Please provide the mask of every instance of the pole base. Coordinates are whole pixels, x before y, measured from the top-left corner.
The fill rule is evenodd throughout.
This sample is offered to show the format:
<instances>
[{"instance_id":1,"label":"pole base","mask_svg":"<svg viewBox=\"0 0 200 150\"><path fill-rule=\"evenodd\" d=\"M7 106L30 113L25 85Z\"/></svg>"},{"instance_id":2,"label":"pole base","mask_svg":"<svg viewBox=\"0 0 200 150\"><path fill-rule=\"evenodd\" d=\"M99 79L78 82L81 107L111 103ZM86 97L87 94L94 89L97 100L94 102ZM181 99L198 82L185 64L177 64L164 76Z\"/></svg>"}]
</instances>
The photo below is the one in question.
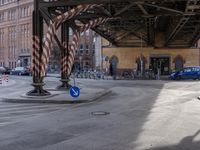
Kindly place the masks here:
<instances>
[{"instance_id":1,"label":"pole base","mask_svg":"<svg viewBox=\"0 0 200 150\"><path fill-rule=\"evenodd\" d=\"M31 96L44 96L51 95L51 93L43 89L44 83L33 83L32 86L34 86L35 89L28 92L26 95Z\"/></svg>"},{"instance_id":2,"label":"pole base","mask_svg":"<svg viewBox=\"0 0 200 150\"><path fill-rule=\"evenodd\" d=\"M69 84L70 79L61 79L60 81L63 83L55 89L59 90L68 90L73 86Z\"/></svg>"}]
</instances>

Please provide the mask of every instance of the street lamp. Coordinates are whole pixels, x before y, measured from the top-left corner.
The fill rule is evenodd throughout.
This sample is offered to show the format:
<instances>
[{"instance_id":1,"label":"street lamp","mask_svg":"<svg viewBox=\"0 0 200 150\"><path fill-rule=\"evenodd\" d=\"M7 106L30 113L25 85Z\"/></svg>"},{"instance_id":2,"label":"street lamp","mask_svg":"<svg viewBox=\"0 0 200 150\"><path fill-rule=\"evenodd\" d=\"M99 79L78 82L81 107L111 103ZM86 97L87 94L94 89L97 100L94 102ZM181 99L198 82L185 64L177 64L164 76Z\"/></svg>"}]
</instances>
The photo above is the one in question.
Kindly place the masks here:
<instances>
[{"instance_id":1,"label":"street lamp","mask_svg":"<svg viewBox=\"0 0 200 150\"><path fill-rule=\"evenodd\" d=\"M140 75L141 73L140 77L144 76L143 75L143 63L144 63L142 59L142 51L143 53L142 49L143 45L142 44L142 34L140 32L141 40L141 48L140 61Z\"/></svg>"}]
</instances>

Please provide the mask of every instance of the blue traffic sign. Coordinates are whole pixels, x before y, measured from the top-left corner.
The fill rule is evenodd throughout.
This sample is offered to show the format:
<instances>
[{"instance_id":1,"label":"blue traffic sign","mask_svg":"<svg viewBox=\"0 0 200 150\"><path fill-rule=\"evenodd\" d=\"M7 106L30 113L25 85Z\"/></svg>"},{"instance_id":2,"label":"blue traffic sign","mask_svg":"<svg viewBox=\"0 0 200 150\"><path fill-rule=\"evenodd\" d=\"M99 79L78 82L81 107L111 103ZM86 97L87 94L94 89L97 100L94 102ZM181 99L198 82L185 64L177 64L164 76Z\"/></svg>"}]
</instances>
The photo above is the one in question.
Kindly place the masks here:
<instances>
[{"instance_id":1,"label":"blue traffic sign","mask_svg":"<svg viewBox=\"0 0 200 150\"><path fill-rule=\"evenodd\" d=\"M70 95L75 98L76 98L80 96L80 88L79 88L75 86L74 86L70 88Z\"/></svg>"}]
</instances>

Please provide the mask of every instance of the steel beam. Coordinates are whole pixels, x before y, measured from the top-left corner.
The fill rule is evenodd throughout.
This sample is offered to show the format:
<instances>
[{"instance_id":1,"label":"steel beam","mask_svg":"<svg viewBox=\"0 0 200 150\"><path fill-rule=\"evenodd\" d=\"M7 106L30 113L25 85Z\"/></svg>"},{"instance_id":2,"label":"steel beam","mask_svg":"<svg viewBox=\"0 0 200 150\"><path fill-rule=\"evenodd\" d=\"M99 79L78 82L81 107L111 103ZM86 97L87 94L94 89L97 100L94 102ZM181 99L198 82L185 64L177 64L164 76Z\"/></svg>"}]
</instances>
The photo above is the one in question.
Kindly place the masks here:
<instances>
[{"instance_id":1,"label":"steel beam","mask_svg":"<svg viewBox=\"0 0 200 150\"><path fill-rule=\"evenodd\" d=\"M131 3L120 10L113 15L116 16L117 16L123 13L129 9L136 4L132 2L133 3Z\"/></svg>"},{"instance_id":2,"label":"steel beam","mask_svg":"<svg viewBox=\"0 0 200 150\"><path fill-rule=\"evenodd\" d=\"M190 16L185 16L181 18L177 24L178 25L175 25L170 33L167 38L165 45L167 46L171 40L173 40L177 34L183 27L188 21L190 18Z\"/></svg>"},{"instance_id":3,"label":"steel beam","mask_svg":"<svg viewBox=\"0 0 200 150\"><path fill-rule=\"evenodd\" d=\"M143 13L145 15L149 15L149 14L143 6L142 4L137 3L136 5L138 6Z\"/></svg>"},{"instance_id":4,"label":"steel beam","mask_svg":"<svg viewBox=\"0 0 200 150\"><path fill-rule=\"evenodd\" d=\"M73 6L83 4L106 4L119 2L123 2L125 0L61 0L57 1L47 1L49 2L41 1L40 3L40 7L51 7L66 6Z\"/></svg>"},{"instance_id":5,"label":"steel beam","mask_svg":"<svg viewBox=\"0 0 200 150\"><path fill-rule=\"evenodd\" d=\"M143 3L143 5L153 7L167 11L173 12L178 14L182 14L183 16L184 12L178 10L165 7L157 5L155 5L147 3Z\"/></svg>"},{"instance_id":6,"label":"steel beam","mask_svg":"<svg viewBox=\"0 0 200 150\"><path fill-rule=\"evenodd\" d=\"M190 45L194 45L200 38L200 25L198 25L194 31L191 39L189 43Z\"/></svg>"},{"instance_id":7,"label":"steel beam","mask_svg":"<svg viewBox=\"0 0 200 150\"><path fill-rule=\"evenodd\" d=\"M154 41L155 37L153 28L154 26L152 23L152 19L151 18L147 18L146 21L146 28L147 32L146 30L147 34L147 39L148 45L154 45Z\"/></svg>"}]
</instances>

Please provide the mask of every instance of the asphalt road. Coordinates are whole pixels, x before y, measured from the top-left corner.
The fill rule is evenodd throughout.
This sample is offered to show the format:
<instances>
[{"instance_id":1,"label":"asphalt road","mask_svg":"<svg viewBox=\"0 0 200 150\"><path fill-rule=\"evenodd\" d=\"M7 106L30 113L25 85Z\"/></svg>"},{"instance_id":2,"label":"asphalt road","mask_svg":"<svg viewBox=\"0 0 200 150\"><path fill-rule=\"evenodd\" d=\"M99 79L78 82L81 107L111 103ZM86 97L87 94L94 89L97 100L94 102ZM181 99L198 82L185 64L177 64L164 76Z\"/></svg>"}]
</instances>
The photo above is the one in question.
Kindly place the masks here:
<instances>
[{"instance_id":1,"label":"asphalt road","mask_svg":"<svg viewBox=\"0 0 200 150\"><path fill-rule=\"evenodd\" d=\"M78 86L111 89L112 93L109 95L89 104L68 105L30 104L18 104L0 103L0 150L80 150L144 150L148 149L155 150L196 150L200 149L200 101L195 98L200 95L199 91L200 87L199 81L182 81L178 82L166 81L122 81L102 80L98 81L92 80L77 80ZM31 77L11 77L16 80L16 84L5 87L0 87L0 97L30 88ZM46 79L47 83L46 87L49 88L59 85L58 78L50 77ZM91 115L97 111L109 112L107 115Z\"/></svg>"}]
</instances>

